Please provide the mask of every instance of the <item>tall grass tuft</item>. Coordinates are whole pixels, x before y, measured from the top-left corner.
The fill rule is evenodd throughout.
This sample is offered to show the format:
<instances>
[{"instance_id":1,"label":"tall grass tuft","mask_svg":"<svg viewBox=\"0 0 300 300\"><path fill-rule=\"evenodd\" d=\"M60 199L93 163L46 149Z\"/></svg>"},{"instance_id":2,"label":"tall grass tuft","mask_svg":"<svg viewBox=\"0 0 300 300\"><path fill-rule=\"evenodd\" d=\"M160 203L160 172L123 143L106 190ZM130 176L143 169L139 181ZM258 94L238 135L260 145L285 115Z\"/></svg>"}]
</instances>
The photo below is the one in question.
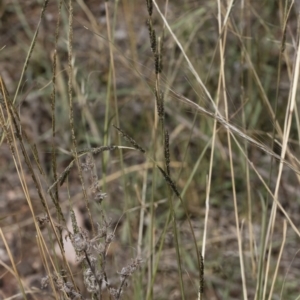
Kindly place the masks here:
<instances>
[{"instance_id":1,"label":"tall grass tuft","mask_svg":"<svg viewBox=\"0 0 300 300\"><path fill-rule=\"evenodd\" d=\"M299 104L300 24L299 5L294 1L178 1L136 0L110 1L55 0L33 1L0 1L0 31L7 46L1 43L0 93L0 299L133 299L299 299L299 173Z\"/></svg>"}]
</instances>

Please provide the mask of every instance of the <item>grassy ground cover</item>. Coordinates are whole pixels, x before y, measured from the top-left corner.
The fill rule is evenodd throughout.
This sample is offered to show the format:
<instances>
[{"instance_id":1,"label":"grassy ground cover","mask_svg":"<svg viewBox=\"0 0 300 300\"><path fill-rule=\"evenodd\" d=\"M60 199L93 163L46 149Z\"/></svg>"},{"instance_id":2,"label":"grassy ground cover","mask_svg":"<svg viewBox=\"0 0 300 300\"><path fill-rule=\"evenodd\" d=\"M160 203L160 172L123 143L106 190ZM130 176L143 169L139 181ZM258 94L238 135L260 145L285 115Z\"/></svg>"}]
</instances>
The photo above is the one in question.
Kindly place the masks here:
<instances>
[{"instance_id":1,"label":"grassy ground cover","mask_svg":"<svg viewBox=\"0 0 300 300\"><path fill-rule=\"evenodd\" d=\"M299 5L293 1L191 1L125 0L121 1L63 0L7 0L0 3L0 299L299 299L299 176L299 67L300 63L299 20Z\"/></svg>"}]
</instances>

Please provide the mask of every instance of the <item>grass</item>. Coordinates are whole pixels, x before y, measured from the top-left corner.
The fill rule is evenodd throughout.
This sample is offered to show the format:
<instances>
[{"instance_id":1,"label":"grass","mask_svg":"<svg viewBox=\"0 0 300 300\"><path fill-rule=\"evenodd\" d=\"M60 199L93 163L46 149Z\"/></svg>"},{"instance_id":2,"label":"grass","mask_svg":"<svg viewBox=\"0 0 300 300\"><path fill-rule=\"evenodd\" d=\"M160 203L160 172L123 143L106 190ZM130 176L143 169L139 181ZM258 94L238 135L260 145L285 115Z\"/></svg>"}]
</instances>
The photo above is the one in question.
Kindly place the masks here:
<instances>
[{"instance_id":1,"label":"grass","mask_svg":"<svg viewBox=\"0 0 300 300\"><path fill-rule=\"evenodd\" d=\"M271 299L298 299L299 197L297 187L299 183L298 141L299 137L298 92L300 54L298 8L292 1L252 3L248 1L129 1L96 3L92 1L11 1L0 5L1 54L0 79L0 123L1 127L0 188L0 299Z\"/></svg>"}]
</instances>

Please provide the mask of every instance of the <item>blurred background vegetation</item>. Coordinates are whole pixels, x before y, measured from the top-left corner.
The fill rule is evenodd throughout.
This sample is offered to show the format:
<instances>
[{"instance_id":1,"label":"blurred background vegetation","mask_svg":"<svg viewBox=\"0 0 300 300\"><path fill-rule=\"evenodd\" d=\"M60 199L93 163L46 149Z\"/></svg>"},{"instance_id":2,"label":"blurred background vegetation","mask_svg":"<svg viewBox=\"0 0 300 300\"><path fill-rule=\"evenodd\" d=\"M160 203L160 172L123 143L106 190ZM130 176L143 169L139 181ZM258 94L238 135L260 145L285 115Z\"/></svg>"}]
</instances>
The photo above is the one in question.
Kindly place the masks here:
<instances>
[{"instance_id":1,"label":"blurred background vegetation","mask_svg":"<svg viewBox=\"0 0 300 300\"><path fill-rule=\"evenodd\" d=\"M160 85L165 95L165 126L170 135L171 176L183 197L201 250L207 194L210 208L208 213L205 264L205 299L243 299L239 249L236 234L236 219L234 207L233 182L238 208L248 299L299 299L299 234L288 223L283 250L281 254L285 217L281 209L276 216L271 251L269 271L265 274L269 243L262 257L265 229L269 221L273 200L266 187L274 192L279 170L279 162L264 150L236 136L238 142L232 141L232 148L228 146L227 129L218 123L214 128L214 119L197 111L178 100L178 95L182 95L214 114L214 108L207 95L193 74L182 52L166 27L158 12L154 7L152 21L157 35L163 38L163 71L160 78ZM296 59L299 35L298 17L299 1L190 1L156 1L162 11L167 7L166 19L223 116L227 113L225 98L228 102L228 122L278 155L282 152L283 130L290 97ZM160 130L156 123L155 98L155 67L148 34L146 1L128 0L116 1L74 0L72 82L73 86L75 130L78 150L105 145L131 145L119 135L112 125L117 124L140 145L158 162L163 162L163 149ZM115 230L116 237L109 253L112 274L116 274L130 258L136 256L140 210L144 208L143 267L127 290L129 299L146 299L149 252L147 246L151 235L158 240L164 227L169 210L169 188L165 180L146 156L137 151L117 150L94 157L103 190L108 194L102 205ZM20 116L22 128L29 137L29 146L36 145L45 175L40 178L45 191L54 181L51 166L52 130L51 102L53 67L57 21L60 20L57 48L56 83L56 134L54 142L57 150L57 172L61 174L71 161L72 141L69 118L68 73L68 2L63 0L61 14L58 9L59 1L50 0L42 20L34 48L17 96L15 106ZM45 273L35 238L35 228L8 145L2 140L0 151L0 224L15 258L20 276L32 294L32 299L41 299L40 280ZM43 0L2 0L0 6L0 74L12 99L15 94L34 33L39 22ZM167 231L154 283L153 299L181 299L172 226ZM195 299L197 294L197 269L191 233L184 210L178 200L174 199L179 234L186 299ZM299 174L284 164L278 195L278 200L294 224L299 229ZM69 198L82 217L84 228L91 229L81 194L81 184L75 167L67 181L59 190L61 206L67 219L69 210ZM10 263L4 245L0 240L0 298L8 299L19 292L17 282L4 265ZM288 138L289 153L286 158L295 170L299 170L299 93ZM43 215L43 209L27 169L24 168L35 215ZM257 297L258 282L264 283L267 277L268 281L264 298ZM278 273L272 294L269 294L277 263ZM220 34L218 21L219 11L223 22L229 16ZM220 42L224 48L223 62L220 57ZM97 221L97 207L91 207ZM234 177L230 163L230 154L233 160ZM55 217L53 204L48 203ZM262 267L263 279L258 275ZM224 82L220 79L224 69ZM215 134L215 147L211 146Z\"/></svg>"}]
</instances>

